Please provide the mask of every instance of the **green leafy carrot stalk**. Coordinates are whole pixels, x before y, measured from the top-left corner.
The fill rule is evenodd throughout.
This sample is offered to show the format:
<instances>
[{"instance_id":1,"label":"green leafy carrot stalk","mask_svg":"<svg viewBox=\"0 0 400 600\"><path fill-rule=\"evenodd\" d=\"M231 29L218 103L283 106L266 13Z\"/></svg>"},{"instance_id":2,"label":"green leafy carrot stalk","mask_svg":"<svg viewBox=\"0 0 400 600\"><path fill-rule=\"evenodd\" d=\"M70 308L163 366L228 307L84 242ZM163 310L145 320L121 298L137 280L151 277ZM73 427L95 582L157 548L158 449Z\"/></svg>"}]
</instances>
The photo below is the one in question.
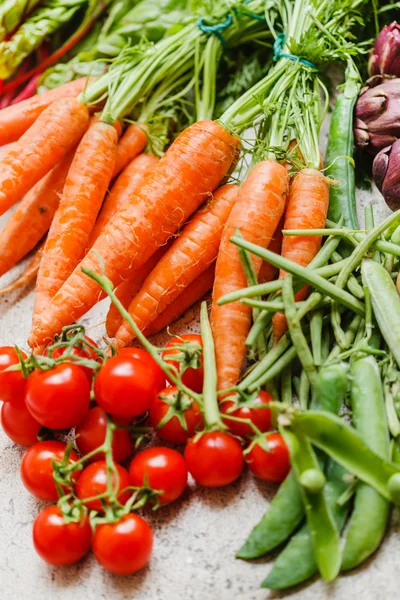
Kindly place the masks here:
<instances>
[{"instance_id":1,"label":"green leafy carrot stalk","mask_svg":"<svg viewBox=\"0 0 400 600\"><path fill-rule=\"evenodd\" d=\"M4 40L5 38L15 30L26 17L42 0L3 0L0 6L0 41Z\"/></svg>"}]
</instances>

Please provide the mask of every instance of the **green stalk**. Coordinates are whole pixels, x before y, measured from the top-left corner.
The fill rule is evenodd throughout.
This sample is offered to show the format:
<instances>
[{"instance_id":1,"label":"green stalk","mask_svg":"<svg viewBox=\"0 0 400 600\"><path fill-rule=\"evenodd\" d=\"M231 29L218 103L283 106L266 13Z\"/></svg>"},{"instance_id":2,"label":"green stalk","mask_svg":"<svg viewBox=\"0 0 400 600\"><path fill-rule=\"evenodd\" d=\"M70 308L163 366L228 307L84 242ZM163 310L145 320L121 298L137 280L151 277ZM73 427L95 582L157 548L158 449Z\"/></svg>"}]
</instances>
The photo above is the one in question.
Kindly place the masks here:
<instances>
[{"instance_id":1,"label":"green stalk","mask_svg":"<svg viewBox=\"0 0 400 600\"><path fill-rule=\"evenodd\" d=\"M207 302L202 302L200 314L200 323L203 346L204 379L203 388L203 401L205 422L209 430L221 430L224 426L222 422L219 410L217 394L217 377L215 355L215 350L213 338L208 316L207 306Z\"/></svg>"}]
</instances>

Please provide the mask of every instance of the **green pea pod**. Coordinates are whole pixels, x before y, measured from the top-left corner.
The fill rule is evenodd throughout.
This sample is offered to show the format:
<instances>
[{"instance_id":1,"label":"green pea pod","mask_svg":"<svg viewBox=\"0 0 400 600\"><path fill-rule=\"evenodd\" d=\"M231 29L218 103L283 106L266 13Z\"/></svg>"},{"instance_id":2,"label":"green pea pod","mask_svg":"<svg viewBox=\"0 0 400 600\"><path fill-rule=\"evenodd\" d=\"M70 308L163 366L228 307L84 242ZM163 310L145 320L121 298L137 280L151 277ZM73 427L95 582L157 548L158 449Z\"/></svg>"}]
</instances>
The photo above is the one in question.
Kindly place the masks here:
<instances>
[{"instance_id":1,"label":"green pea pod","mask_svg":"<svg viewBox=\"0 0 400 600\"><path fill-rule=\"evenodd\" d=\"M292 470L282 484L272 501L269 508L260 521L254 528L246 541L237 553L236 556L243 559L254 559L262 556L276 547L287 539L299 524L303 518L304 514L304 509L298 483Z\"/></svg>"},{"instance_id":2,"label":"green pea pod","mask_svg":"<svg viewBox=\"0 0 400 600\"><path fill-rule=\"evenodd\" d=\"M284 542L295 530L304 516L304 509L300 490L293 471L291 471L280 487L272 501L268 510L260 521L254 528L236 556L245 559L254 559L262 556ZM347 387L347 365L339 363L321 369L318 376L317 388L320 392L314 395L311 405L312 409L321 409L329 411L338 412L344 400Z\"/></svg>"},{"instance_id":3,"label":"green pea pod","mask_svg":"<svg viewBox=\"0 0 400 600\"><path fill-rule=\"evenodd\" d=\"M309 411L305 413L299 413L293 416L291 426L295 431L305 435L308 439L346 469L364 482L375 488L380 494L390 501L394 501L400 497L399 493L400 467L388 460L383 458L370 449L356 430L340 418L325 412ZM392 494L396 494L396 498L392 498Z\"/></svg>"},{"instance_id":4,"label":"green pea pod","mask_svg":"<svg viewBox=\"0 0 400 600\"><path fill-rule=\"evenodd\" d=\"M315 557L310 530L306 522L301 528L291 539L276 560L270 573L262 583L262 587L277 590L284 589L302 583L317 573L318 569ZM343 528L347 517L348 505L341 507L337 505L337 500L348 486L346 479L346 472L338 463L330 462L327 471L327 481L324 492L327 504L332 513L339 531Z\"/></svg>"},{"instance_id":5,"label":"green pea pod","mask_svg":"<svg viewBox=\"0 0 400 600\"><path fill-rule=\"evenodd\" d=\"M370 259L363 259L361 269L363 282L365 286L369 288L371 295L372 305L375 317L382 335L390 349L398 365L400 366L400 298L395 285L390 275L381 264Z\"/></svg>"},{"instance_id":6,"label":"green pea pod","mask_svg":"<svg viewBox=\"0 0 400 600\"><path fill-rule=\"evenodd\" d=\"M326 581L331 581L336 577L339 571L341 562L340 537L332 512L328 504L323 488L311 490L304 485L300 485L301 494L302 496L316 564L321 575ZM302 480L305 472L320 472L319 463L310 443L303 434L294 427L290 429L281 428L282 434L289 448L292 466L298 481Z\"/></svg>"},{"instance_id":7,"label":"green pea pod","mask_svg":"<svg viewBox=\"0 0 400 600\"><path fill-rule=\"evenodd\" d=\"M352 229L358 229L358 224L355 197L355 181L354 164L350 160L353 156L354 139L353 130L353 120L354 106L359 94L361 83L359 73L350 62L346 72L346 81L344 90L337 97L331 121L326 157L326 164L328 168L327 175L334 179L337 183L330 186L330 194L328 214L329 219L336 221L343 217L344 225Z\"/></svg>"},{"instance_id":8,"label":"green pea pod","mask_svg":"<svg viewBox=\"0 0 400 600\"><path fill-rule=\"evenodd\" d=\"M353 421L354 425L367 445L374 451L385 459L389 459L389 432L386 418L384 398L379 368L374 357L368 356L354 362L351 368L352 385L351 390L351 404L353 412ZM354 508L347 531L343 554L342 569L347 570L355 567L361 563L375 551L380 544L385 532L389 515L389 502L378 493L375 489L360 481L357 487L354 504Z\"/></svg>"}]
</instances>

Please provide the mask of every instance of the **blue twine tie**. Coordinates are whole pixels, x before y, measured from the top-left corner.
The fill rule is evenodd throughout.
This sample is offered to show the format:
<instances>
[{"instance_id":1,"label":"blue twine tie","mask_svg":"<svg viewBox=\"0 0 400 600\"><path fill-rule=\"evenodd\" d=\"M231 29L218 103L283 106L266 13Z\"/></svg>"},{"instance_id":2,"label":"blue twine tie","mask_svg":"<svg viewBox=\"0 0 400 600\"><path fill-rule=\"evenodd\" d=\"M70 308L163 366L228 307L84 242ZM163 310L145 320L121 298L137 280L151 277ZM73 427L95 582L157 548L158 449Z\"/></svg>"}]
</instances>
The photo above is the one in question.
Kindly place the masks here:
<instances>
[{"instance_id":1,"label":"blue twine tie","mask_svg":"<svg viewBox=\"0 0 400 600\"><path fill-rule=\"evenodd\" d=\"M291 54L284 53L282 50L285 45L286 41L286 35L283 33L279 33L276 38L273 47L274 54L273 55L273 60L276 61L280 59L280 58L284 58L298 62L313 69L317 70L317 67L311 62L305 59L303 59L295 55Z\"/></svg>"},{"instance_id":2,"label":"blue twine tie","mask_svg":"<svg viewBox=\"0 0 400 600\"><path fill-rule=\"evenodd\" d=\"M215 25L207 25L205 22L205 18L201 17L197 19L197 25L202 32L205 33L216 35L220 41L223 46L226 46L226 43L221 32L228 28L233 22L233 18L232 14L228 14L224 21ZM265 21L264 17L240 7L234 7L232 11L236 14L242 14L257 20ZM243 5L247 4L252 0L244 0Z\"/></svg>"}]
</instances>

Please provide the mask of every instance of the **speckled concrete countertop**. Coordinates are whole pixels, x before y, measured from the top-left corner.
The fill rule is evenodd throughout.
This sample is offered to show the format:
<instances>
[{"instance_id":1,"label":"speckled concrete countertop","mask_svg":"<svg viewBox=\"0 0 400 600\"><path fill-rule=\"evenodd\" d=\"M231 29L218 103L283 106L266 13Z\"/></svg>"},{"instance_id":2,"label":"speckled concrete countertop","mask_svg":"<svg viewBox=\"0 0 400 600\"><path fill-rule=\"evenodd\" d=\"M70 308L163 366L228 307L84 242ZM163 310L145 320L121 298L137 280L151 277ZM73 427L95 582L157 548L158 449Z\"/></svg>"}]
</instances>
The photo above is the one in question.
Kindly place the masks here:
<instances>
[{"instance_id":1,"label":"speckled concrete countertop","mask_svg":"<svg viewBox=\"0 0 400 600\"><path fill-rule=\"evenodd\" d=\"M271 561L263 559L250 563L234 559L235 552L267 508L276 488L245 475L233 485L219 490L196 489L192 481L182 500L155 513L148 511L146 516L154 528L155 540L153 555L149 568L133 576L125 578L106 573L90 554L78 565L60 568L52 568L41 561L33 549L31 531L33 519L45 504L35 500L25 491L19 477L19 465L23 451L0 433L0 600L172 600L263 600L286 597L302 600L394 600L400 598L400 526L397 514L393 517L390 531L378 553L363 567L329 585L318 580L285 594L278 594L259 589L259 585L271 567ZM26 348L26 338L29 331L33 299L32 286L0 298L0 345L16 344ZM99 341L104 333L103 324L106 306L103 302L88 315L84 322L90 329L90 336ZM197 329L196 307L171 328L172 333ZM371 198L378 205L377 218L386 213L378 193L371 195L364 192L360 196L360 205ZM161 345L164 340L159 336L154 340Z\"/></svg>"}]
</instances>

